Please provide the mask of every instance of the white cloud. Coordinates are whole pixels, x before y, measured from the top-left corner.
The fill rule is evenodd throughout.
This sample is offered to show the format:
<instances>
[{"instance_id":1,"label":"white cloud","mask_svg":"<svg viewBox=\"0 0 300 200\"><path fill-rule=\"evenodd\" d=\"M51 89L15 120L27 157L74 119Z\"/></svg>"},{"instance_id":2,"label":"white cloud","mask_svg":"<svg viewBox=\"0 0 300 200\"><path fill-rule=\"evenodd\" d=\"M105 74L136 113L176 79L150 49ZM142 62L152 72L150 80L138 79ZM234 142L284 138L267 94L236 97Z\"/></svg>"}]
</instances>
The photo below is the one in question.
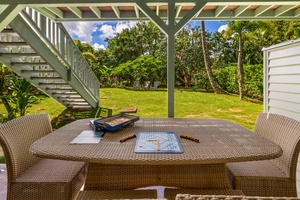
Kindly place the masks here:
<instances>
[{"instance_id":1,"label":"white cloud","mask_svg":"<svg viewBox=\"0 0 300 200\"><path fill-rule=\"evenodd\" d=\"M226 23L225 25L221 25L218 30L218 32L222 33L222 32L227 30L228 29L228 25Z\"/></svg>"},{"instance_id":2,"label":"white cloud","mask_svg":"<svg viewBox=\"0 0 300 200\"><path fill-rule=\"evenodd\" d=\"M105 46L102 44L95 43L92 45L95 50L104 49L105 49Z\"/></svg>"},{"instance_id":3,"label":"white cloud","mask_svg":"<svg viewBox=\"0 0 300 200\"><path fill-rule=\"evenodd\" d=\"M107 38L114 38L117 33L121 33L124 29L130 29L136 26L136 22L117 22L115 26L110 25L106 24L102 25L100 29L100 30L102 33L101 35L100 33L100 38L104 39Z\"/></svg>"},{"instance_id":4,"label":"white cloud","mask_svg":"<svg viewBox=\"0 0 300 200\"><path fill-rule=\"evenodd\" d=\"M116 31L117 33L121 33L122 31L126 29L130 29L136 26L136 22L118 22L116 25Z\"/></svg>"},{"instance_id":5,"label":"white cloud","mask_svg":"<svg viewBox=\"0 0 300 200\"><path fill-rule=\"evenodd\" d=\"M114 30L113 26L106 24L105 24L101 26L100 30L102 33L101 35L100 33L100 38L104 39L107 38L113 38L116 34L115 30Z\"/></svg>"},{"instance_id":6,"label":"white cloud","mask_svg":"<svg viewBox=\"0 0 300 200\"><path fill-rule=\"evenodd\" d=\"M74 35L78 37L79 39L88 43L91 43L92 39L92 33L96 31L97 29L96 25L100 23L90 22L66 22L64 23L63 23L66 29L69 33L70 35Z\"/></svg>"}]
</instances>

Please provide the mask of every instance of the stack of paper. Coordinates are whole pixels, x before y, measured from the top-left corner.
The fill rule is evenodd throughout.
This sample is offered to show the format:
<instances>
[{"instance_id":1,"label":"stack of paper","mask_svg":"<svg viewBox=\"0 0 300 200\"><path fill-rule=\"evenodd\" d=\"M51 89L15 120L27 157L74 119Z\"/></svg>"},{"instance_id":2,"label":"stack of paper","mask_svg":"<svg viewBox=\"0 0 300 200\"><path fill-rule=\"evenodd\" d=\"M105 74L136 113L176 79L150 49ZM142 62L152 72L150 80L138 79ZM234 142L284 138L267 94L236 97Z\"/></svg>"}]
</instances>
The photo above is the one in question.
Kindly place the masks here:
<instances>
[{"instance_id":1,"label":"stack of paper","mask_svg":"<svg viewBox=\"0 0 300 200\"><path fill-rule=\"evenodd\" d=\"M104 134L104 132L95 132L91 130L87 130L83 131L74 139L69 143L72 144L88 144L99 143L102 138Z\"/></svg>"}]
</instances>

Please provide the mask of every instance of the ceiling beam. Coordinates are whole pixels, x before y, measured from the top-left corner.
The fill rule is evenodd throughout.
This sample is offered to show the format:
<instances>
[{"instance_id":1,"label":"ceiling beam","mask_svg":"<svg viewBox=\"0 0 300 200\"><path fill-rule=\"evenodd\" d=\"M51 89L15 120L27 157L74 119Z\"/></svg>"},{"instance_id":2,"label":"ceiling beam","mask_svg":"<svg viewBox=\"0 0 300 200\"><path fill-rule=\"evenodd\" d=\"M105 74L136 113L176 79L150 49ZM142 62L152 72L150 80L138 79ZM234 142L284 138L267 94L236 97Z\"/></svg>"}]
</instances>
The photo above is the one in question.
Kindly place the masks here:
<instances>
[{"instance_id":1,"label":"ceiling beam","mask_svg":"<svg viewBox=\"0 0 300 200\"><path fill-rule=\"evenodd\" d=\"M59 9L55 7L47 7L47 9L57 16L57 17L61 18L65 17L64 16L63 12Z\"/></svg>"},{"instance_id":2,"label":"ceiling beam","mask_svg":"<svg viewBox=\"0 0 300 200\"><path fill-rule=\"evenodd\" d=\"M269 5L265 6L261 6L254 11L254 17L258 17L259 16L270 9L273 5Z\"/></svg>"},{"instance_id":3,"label":"ceiling beam","mask_svg":"<svg viewBox=\"0 0 300 200\"><path fill-rule=\"evenodd\" d=\"M112 6L112 8L118 19L119 18L121 17L119 8L116 6Z\"/></svg>"},{"instance_id":4,"label":"ceiling beam","mask_svg":"<svg viewBox=\"0 0 300 200\"><path fill-rule=\"evenodd\" d=\"M101 18L101 11L97 8L99 7L93 6L89 6L89 7L98 18Z\"/></svg>"},{"instance_id":5,"label":"ceiling beam","mask_svg":"<svg viewBox=\"0 0 300 200\"><path fill-rule=\"evenodd\" d=\"M215 11L215 16L217 17L225 10L227 6L218 6L216 10Z\"/></svg>"},{"instance_id":6,"label":"ceiling beam","mask_svg":"<svg viewBox=\"0 0 300 200\"><path fill-rule=\"evenodd\" d=\"M140 17L140 12L137 6L134 6L136 17L137 18L139 19Z\"/></svg>"},{"instance_id":7,"label":"ceiling beam","mask_svg":"<svg viewBox=\"0 0 300 200\"><path fill-rule=\"evenodd\" d=\"M180 5L176 7L176 12L175 16L176 18L179 17L182 7L181 5Z\"/></svg>"},{"instance_id":8,"label":"ceiling beam","mask_svg":"<svg viewBox=\"0 0 300 200\"><path fill-rule=\"evenodd\" d=\"M176 28L176 33L187 23L195 16L199 14L205 5L206 4L200 1L185 15L184 15L182 19L177 23Z\"/></svg>"},{"instance_id":9,"label":"ceiling beam","mask_svg":"<svg viewBox=\"0 0 300 200\"><path fill-rule=\"evenodd\" d=\"M275 17L277 17L283 14L296 7L297 6L299 5L282 5L282 6L276 9L275 12Z\"/></svg>"},{"instance_id":10,"label":"ceiling beam","mask_svg":"<svg viewBox=\"0 0 300 200\"><path fill-rule=\"evenodd\" d=\"M142 12L155 24L156 24L159 29L164 33L167 34L168 30L167 32L167 26L162 19L147 6L145 2L143 2L139 1L138 3L137 1L137 5Z\"/></svg>"},{"instance_id":11,"label":"ceiling beam","mask_svg":"<svg viewBox=\"0 0 300 200\"><path fill-rule=\"evenodd\" d=\"M257 5L268 5L272 4L276 5L284 3L284 5L292 5L296 3L294 2L299 2L299 0L243 0L245 1L237 0L201 0L202 2L207 3L211 5L213 4L216 5L250 5L248 4ZM103 3L105 4L114 3L118 5L124 3L124 0L75 0L77 1L71 0L51 0L51 4L55 4L60 6L64 5L68 5L72 4L77 5L87 5L92 6L92 4L96 4ZM45 5L49 4L49 0L13 0L14 5L15 4L27 4L40 5L38 6ZM144 1L142 2L148 3L152 2L153 3L162 3L162 2L166 4L169 3L194 3L194 4L198 2L197 0L147 0L149 1ZM140 0L126 0L126 3L130 3L134 4ZM8 0L0 0L0 4L7 4Z\"/></svg>"},{"instance_id":12,"label":"ceiling beam","mask_svg":"<svg viewBox=\"0 0 300 200\"><path fill-rule=\"evenodd\" d=\"M294 11L294 15L295 17L299 17L300 15L300 8L299 8Z\"/></svg>"},{"instance_id":13,"label":"ceiling beam","mask_svg":"<svg viewBox=\"0 0 300 200\"><path fill-rule=\"evenodd\" d=\"M68 7L71 11L73 13L79 18L82 18L82 12L76 7Z\"/></svg>"},{"instance_id":14,"label":"ceiling beam","mask_svg":"<svg viewBox=\"0 0 300 200\"><path fill-rule=\"evenodd\" d=\"M248 9L251 5L247 5L249 6L240 6L235 10L234 11L234 16L236 17L240 15Z\"/></svg>"}]
</instances>

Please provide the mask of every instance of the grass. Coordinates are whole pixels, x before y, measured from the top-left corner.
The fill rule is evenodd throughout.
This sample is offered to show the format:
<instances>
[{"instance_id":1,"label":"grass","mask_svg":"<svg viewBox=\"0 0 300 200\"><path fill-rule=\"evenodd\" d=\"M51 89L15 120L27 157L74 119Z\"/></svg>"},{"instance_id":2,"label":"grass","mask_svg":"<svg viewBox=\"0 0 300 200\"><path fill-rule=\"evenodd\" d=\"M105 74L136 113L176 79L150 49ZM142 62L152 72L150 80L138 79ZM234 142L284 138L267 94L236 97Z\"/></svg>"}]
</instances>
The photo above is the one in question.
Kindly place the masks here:
<instances>
[{"instance_id":1,"label":"grass","mask_svg":"<svg viewBox=\"0 0 300 200\"><path fill-rule=\"evenodd\" d=\"M176 118L212 118L228 120L235 122L251 130L253 130L258 112L263 112L263 105L261 102L241 101L237 95L220 95L212 93L185 89L175 89L175 108L174 113ZM163 118L167 117L167 89L160 89L156 91L148 90L136 90L112 88L102 88L100 91L100 106L103 107L112 109L112 114L118 114L121 109L125 107L137 107L138 109L137 115L142 118ZM43 96L39 96L40 101L29 108L27 114L46 112L48 113L53 121L59 116L67 112L64 107L51 98L41 95ZM0 102L0 113L5 115L6 111L4 107ZM2 150L0 147L0 163L4 163L4 159Z\"/></svg>"},{"instance_id":2,"label":"grass","mask_svg":"<svg viewBox=\"0 0 300 200\"><path fill-rule=\"evenodd\" d=\"M256 103L249 101L241 101L237 95L222 95L206 92L200 92L183 89L181 90L175 89L175 107L174 114L176 118L213 118L229 120L237 123L251 130L253 130L258 112L263 112L263 104L260 102ZM99 104L103 107L110 108L113 110L113 114L118 114L121 109L125 107L138 107L137 115L143 118L149 117L160 118L167 117L167 91L165 90L150 91L140 90L131 90L111 88L102 88L100 94L101 99Z\"/></svg>"}]
</instances>

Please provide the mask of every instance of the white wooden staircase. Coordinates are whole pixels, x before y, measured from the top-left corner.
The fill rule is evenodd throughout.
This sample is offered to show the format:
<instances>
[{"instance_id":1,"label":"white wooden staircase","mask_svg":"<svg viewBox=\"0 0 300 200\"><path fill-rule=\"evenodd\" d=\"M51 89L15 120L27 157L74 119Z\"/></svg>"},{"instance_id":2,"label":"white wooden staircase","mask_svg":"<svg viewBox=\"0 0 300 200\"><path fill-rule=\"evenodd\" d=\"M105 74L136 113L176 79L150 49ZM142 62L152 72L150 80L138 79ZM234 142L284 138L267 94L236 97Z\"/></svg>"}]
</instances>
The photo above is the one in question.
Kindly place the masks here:
<instances>
[{"instance_id":1,"label":"white wooden staircase","mask_svg":"<svg viewBox=\"0 0 300 200\"><path fill-rule=\"evenodd\" d=\"M10 22L9 27L5 28L0 34L0 61L7 67L26 79L49 96L53 98L67 108L74 109L81 109L86 110L95 108L99 106L99 95L100 83L92 70L61 23L56 23L33 9L26 8L16 17Z\"/></svg>"}]
</instances>

